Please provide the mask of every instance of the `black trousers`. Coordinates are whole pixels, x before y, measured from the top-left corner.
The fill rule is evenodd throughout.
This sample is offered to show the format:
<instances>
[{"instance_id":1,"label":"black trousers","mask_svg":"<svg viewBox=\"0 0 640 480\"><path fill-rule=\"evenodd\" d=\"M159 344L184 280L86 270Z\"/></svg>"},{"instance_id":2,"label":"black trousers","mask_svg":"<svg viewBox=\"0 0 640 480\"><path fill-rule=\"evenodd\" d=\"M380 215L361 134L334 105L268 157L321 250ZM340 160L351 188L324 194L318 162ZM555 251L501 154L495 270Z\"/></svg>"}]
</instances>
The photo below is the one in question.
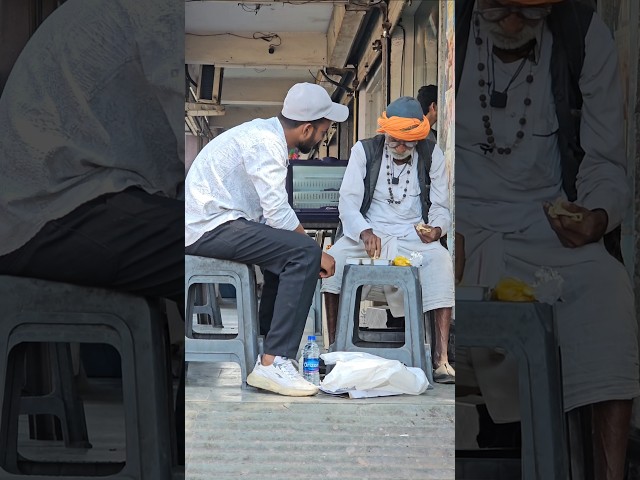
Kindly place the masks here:
<instances>
[{"instance_id":1,"label":"black trousers","mask_svg":"<svg viewBox=\"0 0 640 480\"><path fill-rule=\"evenodd\" d=\"M62 218L48 222L35 236L19 249L0 257L0 274L38 278L87 286L102 287L143 296L162 297L176 301L181 308L184 304L184 202L148 193L136 188L131 188L122 192L103 195L80 206Z\"/></svg>"},{"instance_id":2,"label":"black trousers","mask_svg":"<svg viewBox=\"0 0 640 480\"><path fill-rule=\"evenodd\" d=\"M294 358L298 349L312 301L320 270L321 249L315 241L309 237L296 232L272 228L263 224L242 219L238 219L224 224L207 233L196 242L186 248L186 254L230 260L260 266L264 273L264 285L260 308L261 333L266 334L264 342L264 353Z\"/></svg>"}]
</instances>

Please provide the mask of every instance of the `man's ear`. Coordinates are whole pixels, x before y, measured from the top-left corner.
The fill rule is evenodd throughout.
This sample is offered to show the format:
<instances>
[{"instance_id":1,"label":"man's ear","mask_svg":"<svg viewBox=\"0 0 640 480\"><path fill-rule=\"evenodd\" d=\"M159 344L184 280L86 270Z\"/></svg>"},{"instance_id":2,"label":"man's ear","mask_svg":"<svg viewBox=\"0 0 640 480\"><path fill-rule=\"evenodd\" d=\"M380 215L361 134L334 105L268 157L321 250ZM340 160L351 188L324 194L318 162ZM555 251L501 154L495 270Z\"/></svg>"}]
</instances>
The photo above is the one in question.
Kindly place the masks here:
<instances>
[{"instance_id":1,"label":"man's ear","mask_svg":"<svg viewBox=\"0 0 640 480\"><path fill-rule=\"evenodd\" d=\"M304 123L301 127L301 131L303 138L307 138L313 135L314 129L313 125L310 123Z\"/></svg>"}]
</instances>

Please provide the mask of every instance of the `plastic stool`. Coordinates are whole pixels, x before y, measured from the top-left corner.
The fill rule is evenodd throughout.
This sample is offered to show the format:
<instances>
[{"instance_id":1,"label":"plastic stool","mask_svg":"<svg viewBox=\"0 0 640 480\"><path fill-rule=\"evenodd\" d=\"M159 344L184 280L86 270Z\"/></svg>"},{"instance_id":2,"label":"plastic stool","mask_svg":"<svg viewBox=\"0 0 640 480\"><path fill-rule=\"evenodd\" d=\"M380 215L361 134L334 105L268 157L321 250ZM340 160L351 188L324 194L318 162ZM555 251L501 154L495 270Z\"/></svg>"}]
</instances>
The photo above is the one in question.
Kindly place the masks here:
<instances>
[{"instance_id":1,"label":"plastic stool","mask_svg":"<svg viewBox=\"0 0 640 480\"><path fill-rule=\"evenodd\" d=\"M561 371L553 307L545 304L501 302L467 301L457 300L456 305L456 346L475 347L503 347L517 358L519 367L519 391L522 439L522 480L569 479L561 380Z\"/></svg>"},{"instance_id":2,"label":"plastic stool","mask_svg":"<svg viewBox=\"0 0 640 480\"><path fill-rule=\"evenodd\" d=\"M170 380L169 345L166 318L158 302L131 295L100 289L27 278L1 276L0 281L0 310L2 317L0 324L0 385L4 389L0 401L0 476L3 480L32 479L82 480L107 475L112 479L169 480L176 457L172 386ZM70 462L54 462L55 474L49 472L52 466L50 460L45 464L21 457L18 451L18 418L20 413L40 413L28 411L30 401L22 403L21 390L24 379L24 363L28 344L34 342L59 345L71 342L109 344L118 350L122 363L122 387L125 415L126 443L126 463Z\"/></svg>"},{"instance_id":3,"label":"plastic stool","mask_svg":"<svg viewBox=\"0 0 640 480\"><path fill-rule=\"evenodd\" d=\"M243 388L246 386L246 379L255 364L258 353L258 323L255 273L252 266L231 261L197 256L187 255L185 259L185 301L186 313L185 361L210 362L232 361L240 364ZM229 335L209 334L198 334L198 338L194 338L193 329L193 306L195 289L198 284L224 284L233 284L236 288L238 319L238 335L234 338L227 338Z\"/></svg>"},{"instance_id":4,"label":"plastic stool","mask_svg":"<svg viewBox=\"0 0 640 480\"><path fill-rule=\"evenodd\" d=\"M430 345L425 344L425 333L424 316L422 310L422 294L417 267L410 267L357 265L345 265L339 303L335 343L330 347L330 351L349 351L366 352L386 358L399 360L408 366L421 368L425 373L430 383L433 383L433 377ZM397 343L397 348L389 347L389 342L363 342L358 335L360 303L363 285L394 285L404 290L404 302L405 320L404 343Z\"/></svg>"}]
</instances>

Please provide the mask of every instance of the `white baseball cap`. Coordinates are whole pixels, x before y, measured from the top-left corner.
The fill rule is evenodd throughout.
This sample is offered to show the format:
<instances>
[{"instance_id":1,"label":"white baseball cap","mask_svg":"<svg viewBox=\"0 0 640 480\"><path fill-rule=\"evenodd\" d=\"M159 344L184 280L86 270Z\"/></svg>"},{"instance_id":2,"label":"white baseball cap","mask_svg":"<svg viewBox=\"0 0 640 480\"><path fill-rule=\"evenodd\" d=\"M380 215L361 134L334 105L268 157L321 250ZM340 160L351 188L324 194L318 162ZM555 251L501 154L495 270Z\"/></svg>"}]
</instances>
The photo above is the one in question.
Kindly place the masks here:
<instances>
[{"instance_id":1,"label":"white baseball cap","mask_svg":"<svg viewBox=\"0 0 640 480\"><path fill-rule=\"evenodd\" d=\"M343 122L349 117L349 111L347 106L332 101L327 91L320 85L305 82L293 85L289 90L285 98L282 110L282 115L288 119L300 121L311 121L325 118L332 121Z\"/></svg>"}]
</instances>

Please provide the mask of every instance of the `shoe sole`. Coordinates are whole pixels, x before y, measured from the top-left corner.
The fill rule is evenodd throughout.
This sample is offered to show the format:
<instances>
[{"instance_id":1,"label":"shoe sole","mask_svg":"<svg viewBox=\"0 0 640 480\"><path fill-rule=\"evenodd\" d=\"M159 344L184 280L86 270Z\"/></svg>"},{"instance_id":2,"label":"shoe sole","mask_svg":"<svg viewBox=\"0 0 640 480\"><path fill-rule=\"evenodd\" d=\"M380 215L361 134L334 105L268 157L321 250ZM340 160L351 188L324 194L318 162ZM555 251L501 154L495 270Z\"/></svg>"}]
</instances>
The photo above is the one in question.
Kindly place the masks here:
<instances>
[{"instance_id":1,"label":"shoe sole","mask_svg":"<svg viewBox=\"0 0 640 480\"><path fill-rule=\"evenodd\" d=\"M300 397L305 396L312 396L318 393L318 389L312 390L303 390L285 387L263 376L253 375L253 373L247 377L247 384L254 387L276 393L286 396Z\"/></svg>"},{"instance_id":2,"label":"shoe sole","mask_svg":"<svg viewBox=\"0 0 640 480\"><path fill-rule=\"evenodd\" d=\"M446 384L455 384L455 377L453 377L448 375L446 376L438 377L434 377L434 381L435 383Z\"/></svg>"}]
</instances>

